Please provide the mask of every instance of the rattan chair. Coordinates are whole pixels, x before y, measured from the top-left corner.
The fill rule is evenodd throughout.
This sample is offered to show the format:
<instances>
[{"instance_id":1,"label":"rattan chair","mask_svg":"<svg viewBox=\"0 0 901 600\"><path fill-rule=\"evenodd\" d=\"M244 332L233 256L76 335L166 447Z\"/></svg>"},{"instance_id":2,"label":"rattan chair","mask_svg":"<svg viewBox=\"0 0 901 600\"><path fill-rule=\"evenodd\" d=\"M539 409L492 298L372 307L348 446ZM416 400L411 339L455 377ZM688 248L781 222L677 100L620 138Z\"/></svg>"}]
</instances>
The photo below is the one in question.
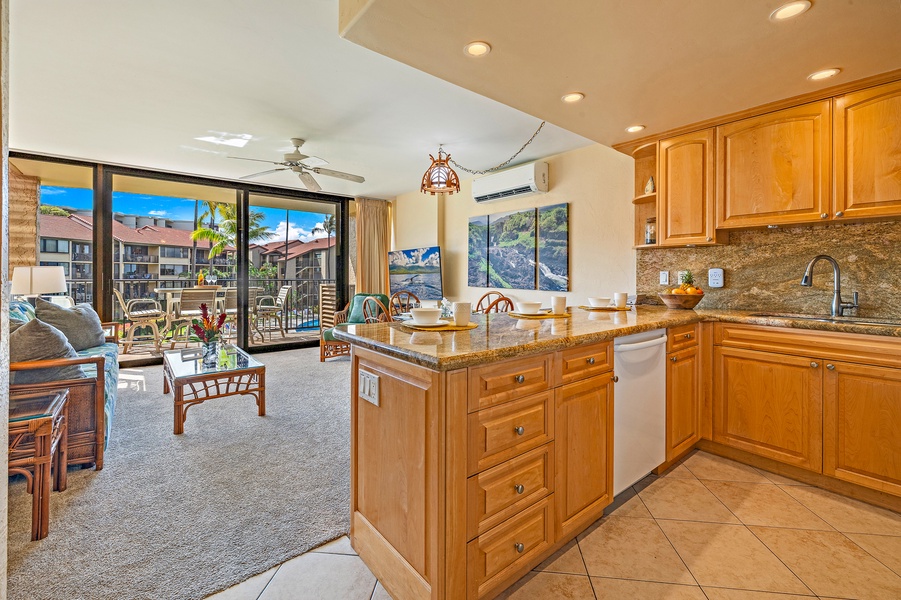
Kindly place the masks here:
<instances>
[{"instance_id":1,"label":"rattan chair","mask_svg":"<svg viewBox=\"0 0 901 600\"><path fill-rule=\"evenodd\" d=\"M375 296L369 296L364 299L362 308L363 312L363 316L365 323L391 322L393 319L387 307Z\"/></svg>"},{"instance_id":2,"label":"rattan chair","mask_svg":"<svg viewBox=\"0 0 901 600\"><path fill-rule=\"evenodd\" d=\"M413 308L420 306L420 300L416 295L408 291L398 291L391 296L388 307L389 307L391 316L394 317L402 313L408 313Z\"/></svg>"},{"instance_id":3,"label":"rattan chair","mask_svg":"<svg viewBox=\"0 0 901 600\"><path fill-rule=\"evenodd\" d=\"M489 313L493 313L508 312L514 309L513 301L509 298L501 296L503 297L498 298L485 308L483 312L486 314Z\"/></svg>"},{"instance_id":4,"label":"rattan chair","mask_svg":"<svg viewBox=\"0 0 901 600\"><path fill-rule=\"evenodd\" d=\"M113 292L122 309L125 320L130 322L123 345L123 353L127 354L136 342L149 341L153 342L156 352L160 352L161 333L157 322L165 319L168 325L168 316L163 310L158 301L151 299L133 299L126 302L120 290L114 288ZM143 327L150 328L151 334L138 336L136 334L137 330Z\"/></svg>"},{"instance_id":5,"label":"rattan chair","mask_svg":"<svg viewBox=\"0 0 901 600\"><path fill-rule=\"evenodd\" d=\"M487 312L486 308L497 300L505 297L503 293L495 290L491 290L483 295L478 301L473 311L475 313L482 313Z\"/></svg>"},{"instance_id":6,"label":"rattan chair","mask_svg":"<svg viewBox=\"0 0 901 600\"><path fill-rule=\"evenodd\" d=\"M332 327L322 329L320 337L320 361L323 362L328 358L350 354L350 344L334 337L334 329L351 324L362 324L366 322L363 313L364 299L371 297L376 297L384 310L389 301L388 297L383 294L371 294L357 293L345 309L334 314L334 323Z\"/></svg>"}]
</instances>

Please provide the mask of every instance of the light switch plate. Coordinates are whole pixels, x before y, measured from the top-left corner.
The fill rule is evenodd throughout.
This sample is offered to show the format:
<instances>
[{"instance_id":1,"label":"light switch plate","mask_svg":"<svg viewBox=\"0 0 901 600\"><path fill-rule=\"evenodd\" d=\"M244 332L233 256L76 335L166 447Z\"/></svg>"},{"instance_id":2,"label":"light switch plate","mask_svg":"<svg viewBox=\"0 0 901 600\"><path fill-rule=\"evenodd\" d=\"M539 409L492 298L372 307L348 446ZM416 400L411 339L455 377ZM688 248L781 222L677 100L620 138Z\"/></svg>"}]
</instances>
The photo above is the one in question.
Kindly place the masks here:
<instances>
[{"instance_id":1,"label":"light switch plate","mask_svg":"<svg viewBox=\"0 0 901 600\"><path fill-rule=\"evenodd\" d=\"M667 271L660 271L660 285L668 285L669 283L669 272Z\"/></svg>"},{"instance_id":2,"label":"light switch plate","mask_svg":"<svg viewBox=\"0 0 901 600\"><path fill-rule=\"evenodd\" d=\"M379 376L361 369L358 373L358 393L361 398L374 405L379 407Z\"/></svg>"},{"instance_id":3,"label":"light switch plate","mask_svg":"<svg viewBox=\"0 0 901 600\"><path fill-rule=\"evenodd\" d=\"M708 270L708 288L722 288L724 285L724 273L723 269L719 268L712 268Z\"/></svg>"}]
</instances>

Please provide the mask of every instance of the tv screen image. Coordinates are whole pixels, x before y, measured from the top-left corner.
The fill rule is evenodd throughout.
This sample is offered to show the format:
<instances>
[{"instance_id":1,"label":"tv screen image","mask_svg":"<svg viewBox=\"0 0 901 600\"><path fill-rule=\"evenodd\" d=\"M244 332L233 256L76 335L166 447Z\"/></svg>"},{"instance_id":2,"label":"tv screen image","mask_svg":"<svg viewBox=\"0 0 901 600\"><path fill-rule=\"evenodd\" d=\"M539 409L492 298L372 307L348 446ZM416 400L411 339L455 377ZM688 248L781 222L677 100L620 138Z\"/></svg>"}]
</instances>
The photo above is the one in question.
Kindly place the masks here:
<instances>
[{"instance_id":1,"label":"tv screen image","mask_svg":"<svg viewBox=\"0 0 901 600\"><path fill-rule=\"evenodd\" d=\"M441 300L443 296L440 251L439 246L433 246L403 250L390 251L388 256L390 293L393 294L399 291L407 291L412 293L421 300Z\"/></svg>"}]
</instances>

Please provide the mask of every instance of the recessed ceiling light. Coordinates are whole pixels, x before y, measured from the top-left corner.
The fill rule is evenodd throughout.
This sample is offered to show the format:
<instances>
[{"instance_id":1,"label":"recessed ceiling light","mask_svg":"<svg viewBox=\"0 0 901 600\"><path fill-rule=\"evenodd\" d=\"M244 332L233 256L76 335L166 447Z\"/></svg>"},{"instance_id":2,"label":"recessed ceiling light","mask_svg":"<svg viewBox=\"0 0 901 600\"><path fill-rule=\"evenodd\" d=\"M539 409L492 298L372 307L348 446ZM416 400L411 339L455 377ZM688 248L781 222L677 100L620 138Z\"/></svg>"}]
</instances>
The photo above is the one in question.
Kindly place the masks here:
<instances>
[{"instance_id":1,"label":"recessed ceiling light","mask_svg":"<svg viewBox=\"0 0 901 600\"><path fill-rule=\"evenodd\" d=\"M464 52L467 56L474 57L481 57L487 55L491 50L491 46L487 42L479 41L475 41L464 46Z\"/></svg>"},{"instance_id":2,"label":"recessed ceiling light","mask_svg":"<svg viewBox=\"0 0 901 600\"><path fill-rule=\"evenodd\" d=\"M576 92L566 94L561 98L563 102L569 103L573 103L581 101L586 96L582 93Z\"/></svg>"},{"instance_id":3,"label":"recessed ceiling light","mask_svg":"<svg viewBox=\"0 0 901 600\"><path fill-rule=\"evenodd\" d=\"M811 2L808 0L796 0L798 1L789 2L781 6L771 13L769 19L775 21L780 21L789 19L799 15L807 11L811 6Z\"/></svg>"},{"instance_id":4,"label":"recessed ceiling light","mask_svg":"<svg viewBox=\"0 0 901 600\"><path fill-rule=\"evenodd\" d=\"M627 128L626 129L627 132L631 133L635 133L643 130L646 127L643 125L634 125Z\"/></svg>"},{"instance_id":5,"label":"recessed ceiling light","mask_svg":"<svg viewBox=\"0 0 901 600\"><path fill-rule=\"evenodd\" d=\"M815 72L810 75L806 78L813 81L817 81L825 79L830 78L840 73L841 69L837 68L830 68Z\"/></svg>"}]
</instances>

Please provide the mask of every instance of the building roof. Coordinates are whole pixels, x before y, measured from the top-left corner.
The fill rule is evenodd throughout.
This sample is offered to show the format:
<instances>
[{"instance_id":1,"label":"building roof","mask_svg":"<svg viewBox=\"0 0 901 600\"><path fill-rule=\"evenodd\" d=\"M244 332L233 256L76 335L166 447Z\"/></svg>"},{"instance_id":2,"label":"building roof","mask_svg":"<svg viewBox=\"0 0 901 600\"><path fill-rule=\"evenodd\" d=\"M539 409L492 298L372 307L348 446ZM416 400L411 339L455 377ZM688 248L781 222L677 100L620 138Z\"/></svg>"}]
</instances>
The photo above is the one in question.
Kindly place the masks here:
<instances>
[{"instance_id":1,"label":"building roof","mask_svg":"<svg viewBox=\"0 0 901 600\"><path fill-rule=\"evenodd\" d=\"M135 229L127 226L117 221L113 221L112 226L114 239L123 243L156 246L193 247L194 243L191 237L193 231L155 226L146 226ZM39 219L39 237L91 241L93 236L93 218L88 216L70 215L66 217L40 214ZM210 248L210 243L205 241L197 241L197 248L206 249ZM229 246L226 250L235 250Z\"/></svg>"}]
</instances>

